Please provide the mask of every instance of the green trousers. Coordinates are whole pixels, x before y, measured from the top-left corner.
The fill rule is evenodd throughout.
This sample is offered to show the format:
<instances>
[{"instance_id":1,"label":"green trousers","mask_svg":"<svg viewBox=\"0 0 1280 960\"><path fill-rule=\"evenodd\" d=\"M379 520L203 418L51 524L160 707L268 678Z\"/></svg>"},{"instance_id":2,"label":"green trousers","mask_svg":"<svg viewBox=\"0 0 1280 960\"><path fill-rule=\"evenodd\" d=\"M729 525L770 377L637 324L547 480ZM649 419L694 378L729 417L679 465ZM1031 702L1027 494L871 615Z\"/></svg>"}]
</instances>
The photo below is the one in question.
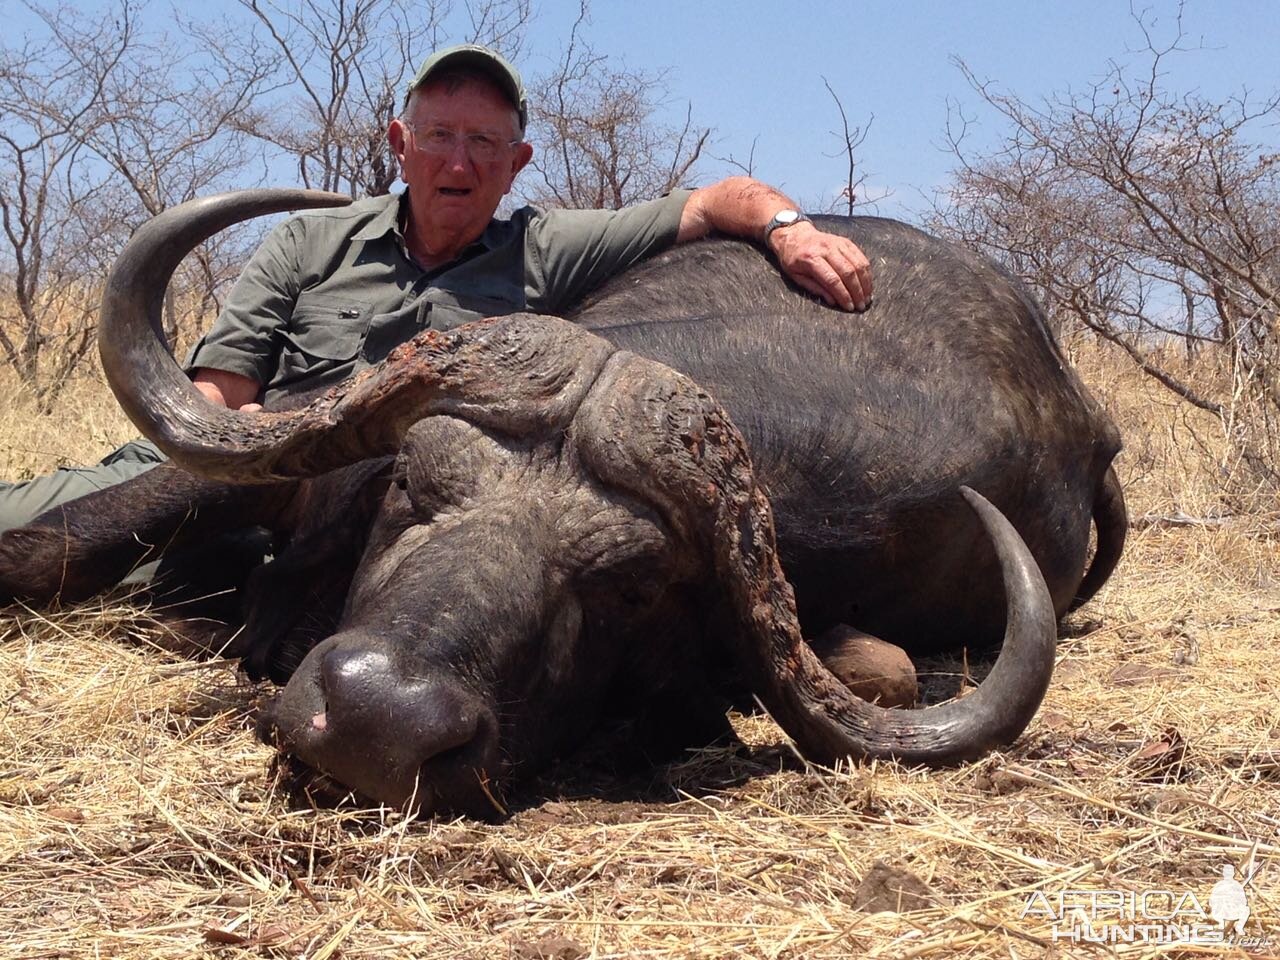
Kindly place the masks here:
<instances>
[{"instance_id":1,"label":"green trousers","mask_svg":"<svg viewBox=\"0 0 1280 960\"><path fill-rule=\"evenodd\" d=\"M96 465L87 467L61 468L52 474L19 483L0 483L0 535L10 529L27 524L45 511L79 497L135 477L163 461L165 457L150 441L138 440L126 444L110 454Z\"/></svg>"}]
</instances>

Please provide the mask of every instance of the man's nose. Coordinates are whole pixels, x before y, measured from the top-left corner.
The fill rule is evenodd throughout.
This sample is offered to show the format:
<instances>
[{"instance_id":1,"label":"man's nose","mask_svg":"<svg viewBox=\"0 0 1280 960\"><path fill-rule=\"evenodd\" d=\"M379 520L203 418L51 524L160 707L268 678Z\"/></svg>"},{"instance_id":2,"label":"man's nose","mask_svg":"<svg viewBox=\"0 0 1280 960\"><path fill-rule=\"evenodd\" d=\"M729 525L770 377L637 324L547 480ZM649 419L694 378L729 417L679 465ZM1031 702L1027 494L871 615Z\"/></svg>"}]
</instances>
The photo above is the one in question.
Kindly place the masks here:
<instances>
[{"instance_id":1,"label":"man's nose","mask_svg":"<svg viewBox=\"0 0 1280 960\"><path fill-rule=\"evenodd\" d=\"M447 166L453 169L467 169L471 164L471 159L465 138L457 137L444 155Z\"/></svg>"}]
</instances>

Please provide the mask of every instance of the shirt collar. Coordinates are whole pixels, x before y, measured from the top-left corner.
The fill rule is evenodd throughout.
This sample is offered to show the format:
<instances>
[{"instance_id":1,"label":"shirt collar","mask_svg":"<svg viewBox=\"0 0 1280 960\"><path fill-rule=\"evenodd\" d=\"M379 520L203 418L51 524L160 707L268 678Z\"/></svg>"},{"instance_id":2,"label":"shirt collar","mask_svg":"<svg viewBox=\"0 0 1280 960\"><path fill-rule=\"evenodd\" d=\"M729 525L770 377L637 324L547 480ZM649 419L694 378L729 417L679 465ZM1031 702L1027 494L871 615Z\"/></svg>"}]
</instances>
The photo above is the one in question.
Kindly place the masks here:
<instances>
[{"instance_id":1,"label":"shirt collar","mask_svg":"<svg viewBox=\"0 0 1280 960\"><path fill-rule=\"evenodd\" d=\"M511 229L511 221L492 218L477 242L487 250L493 250L506 244L509 240Z\"/></svg>"},{"instance_id":2,"label":"shirt collar","mask_svg":"<svg viewBox=\"0 0 1280 960\"><path fill-rule=\"evenodd\" d=\"M402 214L407 213L408 206L408 189L398 195L389 194L387 203L368 223L353 235L353 240L364 241L382 238L390 232L403 246ZM495 219L491 220L477 241L465 248L460 258L465 258L468 252L475 252L477 246L486 251L495 249L503 245L508 239L510 221Z\"/></svg>"},{"instance_id":3,"label":"shirt collar","mask_svg":"<svg viewBox=\"0 0 1280 960\"><path fill-rule=\"evenodd\" d=\"M392 232L397 238L403 240L400 224L400 212L405 201L403 193L400 197L390 193L386 198L386 203L367 224L353 235L353 240L366 241L380 238Z\"/></svg>"}]
</instances>

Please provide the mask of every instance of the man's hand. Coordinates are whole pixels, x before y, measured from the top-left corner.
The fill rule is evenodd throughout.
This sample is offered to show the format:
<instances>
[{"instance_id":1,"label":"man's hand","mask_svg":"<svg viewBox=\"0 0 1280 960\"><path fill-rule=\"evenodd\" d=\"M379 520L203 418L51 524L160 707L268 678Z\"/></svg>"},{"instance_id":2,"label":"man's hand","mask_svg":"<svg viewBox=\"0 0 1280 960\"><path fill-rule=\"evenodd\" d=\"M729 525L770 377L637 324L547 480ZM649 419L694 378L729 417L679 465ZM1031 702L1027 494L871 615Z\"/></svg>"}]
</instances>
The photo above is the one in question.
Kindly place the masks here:
<instances>
[{"instance_id":1,"label":"man's hand","mask_svg":"<svg viewBox=\"0 0 1280 960\"><path fill-rule=\"evenodd\" d=\"M811 222L803 221L772 230L768 242L785 274L797 284L832 305L846 310L864 310L871 302L872 284L870 263L859 247L846 238L820 231ZM797 205L775 189L748 177L732 177L692 192L682 212L676 242L682 243L706 236L712 229L759 243L765 226L782 209L797 209Z\"/></svg>"},{"instance_id":2,"label":"man's hand","mask_svg":"<svg viewBox=\"0 0 1280 960\"><path fill-rule=\"evenodd\" d=\"M208 368L197 368L192 377L194 386L212 403L244 412L256 412L262 409L261 404L256 402L262 386L251 378L225 371Z\"/></svg>"},{"instance_id":3,"label":"man's hand","mask_svg":"<svg viewBox=\"0 0 1280 960\"><path fill-rule=\"evenodd\" d=\"M827 304L847 310L863 310L870 304L873 290L870 263L859 247L846 238L820 231L809 222L802 222L773 230L768 243L787 276L800 286L824 300Z\"/></svg>"}]
</instances>

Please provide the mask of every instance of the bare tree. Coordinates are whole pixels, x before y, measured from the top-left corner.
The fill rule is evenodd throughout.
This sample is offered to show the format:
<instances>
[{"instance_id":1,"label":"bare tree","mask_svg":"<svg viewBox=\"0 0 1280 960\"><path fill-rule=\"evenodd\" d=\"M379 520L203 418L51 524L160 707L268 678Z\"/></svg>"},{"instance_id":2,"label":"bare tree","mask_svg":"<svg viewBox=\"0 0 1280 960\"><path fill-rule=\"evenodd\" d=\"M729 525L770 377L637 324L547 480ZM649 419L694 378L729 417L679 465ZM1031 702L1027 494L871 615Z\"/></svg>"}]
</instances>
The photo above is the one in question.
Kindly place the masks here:
<instances>
[{"instance_id":1,"label":"bare tree","mask_svg":"<svg viewBox=\"0 0 1280 960\"><path fill-rule=\"evenodd\" d=\"M825 77L822 77L824 86L834 101L841 120L841 131L833 134L841 140L841 148L838 155L844 159L846 164L846 181L836 198L836 205L843 203L845 215L852 216L859 197L859 193L866 180L865 174L859 174L856 161L856 152L865 140L874 115L868 122L866 128L857 126L851 128L844 106L837 94Z\"/></svg>"},{"instance_id":2,"label":"bare tree","mask_svg":"<svg viewBox=\"0 0 1280 960\"><path fill-rule=\"evenodd\" d=\"M742 174L751 177L756 175L756 164L755 155L759 140L758 133L753 139L745 160L740 160L732 154L724 156L713 155L713 158Z\"/></svg>"},{"instance_id":3,"label":"bare tree","mask_svg":"<svg viewBox=\"0 0 1280 960\"><path fill-rule=\"evenodd\" d=\"M666 193L687 182L707 143L711 130L693 125L691 107L687 107L683 123L678 127L667 126L655 118L668 96L663 77L611 66L607 56L596 54L580 34L588 14L585 2L571 31L567 46L557 68L534 84L531 111L535 157L531 167L539 181L524 192L530 201L541 206L615 209Z\"/></svg>"},{"instance_id":4,"label":"bare tree","mask_svg":"<svg viewBox=\"0 0 1280 960\"><path fill-rule=\"evenodd\" d=\"M71 372L93 344L97 291L92 267L100 238L87 232L78 214L105 188L103 175L82 163L83 139L100 120L110 81L135 44L135 12L126 0L119 7L94 20L67 6L33 9L45 27L43 38L0 49L0 224L3 228L3 260L9 294L0 303L0 354L46 410L52 403Z\"/></svg>"},{"instance_id":5,"label":"bare tree","mask_svg":"<svg viewBox=\"0 0 1280 960\"><path fill-rule=\"evenodd\" d=\"M1136 364L1183 399L1219 417L1238 454L1260 475L1280 485L1280 448L1274 428L1280 409L1280 347L1276 320L1280 296L1280 154L1253 141L1263 127L1280 119L1280 95L1255 101L1246 93L1218 103L1195 94L1179 96L1163 88L1162 67L1169 57L1183 54L1181 29L1171 42L1157 46L1145 21L1136 19L1146 41L1145 61L1137 72L1113 63L1106 76L1081 92L1060 94L1036 105L982 81L962 62L959 67L983 100L1007 120L1009 131L1000 150L978 157L965 148L965 119L953 117L949 140L960 163L949 195L936 211L934 226L988 249L1036 287L1058 324L1076 325L1120 346ZM1229 376L1217 382L1189 378L1171 362L1166 345L1174 339L1184 345L1183 358L1198 356L1197 345L1212 345Z\"/></svg>"},{"instance_id":6,"label":"bare tree","mask_svg":"<svg viewBox=\"0 0 1280 960\"><path fill-rule=\"evenodd\" d=\"M532 0L466 0L465 7L470 27L463 42L480 43L500 51L510 60L518 59L523 48L526 30L533 15Z\"/></svg>"},{"instance_id":7,"label":"bare tree","mask_svg":"<svg viewBox=\"0 0 1280 960\"><path fill-rule=\"evenodd\" d=\"M260 101L256 110L243 119L245 130L295 159L300 180L309 187L349 193L353 197L387 193L398 176L398 165L386 142L387 125L399 112L407 86L420 60L445 41L444 20L450 11L448 0L240 0L264 39L279 55L276 96ZM465 5L470 29L465 41L482 42L513 55L519 50L530 14L529 0L480 0ZM213 47L229 71L234 65L234 59L220 42Z\"/></svg>"},{"instance_id":8,"label":"bare tree","mask_svg":"<svg viewBox=\"0 0 1280 960\"><path fill-rule=\"evenodd\" d=\"M186 57L174 55L185 48L195 54L205 38L196 32L194 45L185 37L166 34L137 38L104 81L102 95L85 123L71 124L81 147L81 164L96 160L111 176L96 204L79 206L86 233L100 237L123 236L172 205L241 183L246 168L248 138L238 128L253 112L253 103L277 63L271 55L250 42L237 44L236 56L191 69L185 65ZM218 290L242 259L243 251L232 234L199 247L168 288L165 313L167 334L172 344L180 338L178 301L196 294L202 304L216 303ZM117 247L100 243L104 272ZM53 39L65 47L76 39L55 30ZM187 340L193 331L181 331Z\"/></svg>"},{"instance_id":9,"label":"bare tree","mask_svg":"<svg viewBox=\"0 0 1280 960\"><path fill-rule=\"evenodd\" d=\"M118 7L94 21L71 6L27 6L37 16L40 37L4 51L0 129L8 175L2 201L14 280L13 310L0 331L0 350L45 404L51 403L65 379L93 344L99 286L121 245L138 225L173 204L243 182L247 137L238 128L275 64L271 56L242 43L224 72L217 61L196 63L206 38L143 33L131 0L120 0ZM166 296L166 326L171 342L192 337L196 322L179 329L181 316L199 317L216 304L219 288L235 272L244 252L235 232L202 247L179 271ZM178 303L193 304L195 309L179 312Z\"/></svg>"}]
</instances>

